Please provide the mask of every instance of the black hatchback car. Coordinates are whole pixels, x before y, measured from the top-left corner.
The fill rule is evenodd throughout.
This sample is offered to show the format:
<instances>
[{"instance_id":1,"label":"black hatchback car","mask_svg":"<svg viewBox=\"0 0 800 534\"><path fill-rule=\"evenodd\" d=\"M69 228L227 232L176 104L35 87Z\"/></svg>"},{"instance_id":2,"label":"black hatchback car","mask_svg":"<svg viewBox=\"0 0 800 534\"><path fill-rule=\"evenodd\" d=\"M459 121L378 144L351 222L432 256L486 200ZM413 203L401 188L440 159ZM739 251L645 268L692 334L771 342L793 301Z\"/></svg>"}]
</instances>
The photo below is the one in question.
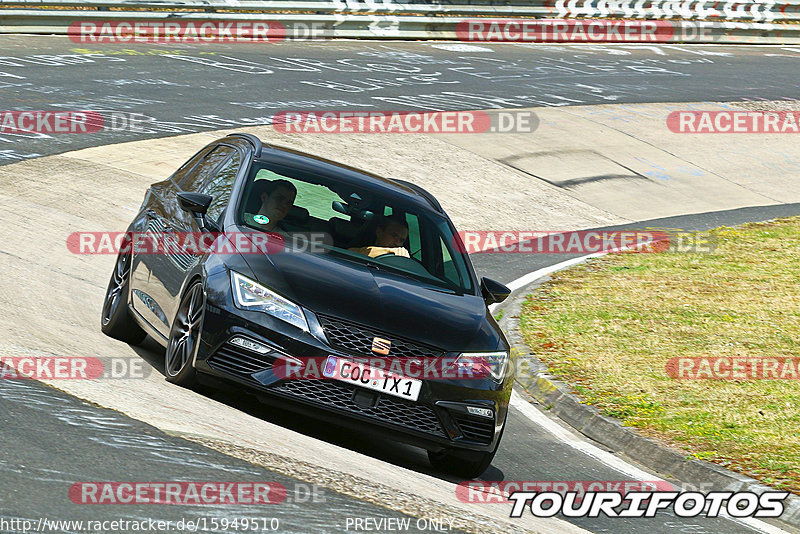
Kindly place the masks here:
<instances>
[{"instance_id":1,"label":"black hatchback car","mask_svg":"<svg viewBox=\"0 0 800 534\"><path fill-rule=\"evenodd\" d=\"M102 310L101 328L105 334L130 343L140 343L147 334L166 347L165 372L167 380L188 387L203 381L255 394L286 409L369 430L427 449L433 466L466 479L480 475L492 461L504 429L512 383L508 343L487 306L505 299L510 290L486 277L479 281L450 220L434 197L413 183L383 177L289 149L266 145L250 134L232 134L203 148L168 179L150 186L139 212L128 229L129 244L149 236L201 236L202 242L236 244L189 251L174 240L156 250L130 246L119 253ZM409 363L430 371L413 375ZM302 374L315 362L319 375Z\"/></svg>"}]
</instances>

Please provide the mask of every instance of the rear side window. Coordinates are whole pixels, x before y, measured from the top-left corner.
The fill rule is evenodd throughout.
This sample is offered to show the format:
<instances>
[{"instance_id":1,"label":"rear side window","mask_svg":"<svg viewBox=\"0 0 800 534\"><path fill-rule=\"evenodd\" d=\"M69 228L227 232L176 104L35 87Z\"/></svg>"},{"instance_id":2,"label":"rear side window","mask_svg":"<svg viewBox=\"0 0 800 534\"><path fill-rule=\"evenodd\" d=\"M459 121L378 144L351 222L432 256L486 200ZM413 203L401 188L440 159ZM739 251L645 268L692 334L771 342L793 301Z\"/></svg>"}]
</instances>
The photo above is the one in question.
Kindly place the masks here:
<instances>
[{"instance_id":1,"label":"rear side window","mask_svg":"<svg viewBox=\"0 0 800 534\"><path fill-rule=\"evenodd\" d=\"M258 171L255 180L268 180L270 181L280 179L287 180L293 184L297 190L297 198L302 200L302 207L308 210L310 216L320 219L327 220L336 217L347 217L332 209L332 201L343 201L339 196L328 188L324 186L298 180L291 177L281 175L268 169L263 169Z\"/></svg>"},{"instance_id":2,"label":"rear side window","mask_svg":"<svg viewBox=\"0 0 800 534\"><path fill-rule=\"evenodd\" d=\"M211 147L206 147L193 156L193 157L182 165L171 177L176 184L180 184L186 177L211 150Z\"/></svg>"},{"instance_id":3,"label":"rear side window","mask_svg":"<svg viewBox=\"0 0 800 534\"><path fill-rule=\"evenodd\" d=\"M213 177L201 188L200 192L212 196L213 200L207 212L208 217L213 221L217 221L228 203L239 170L243 159L238 151L234 151L230 158L225 162L222 165Z\"/></svg>"}]
</instances>

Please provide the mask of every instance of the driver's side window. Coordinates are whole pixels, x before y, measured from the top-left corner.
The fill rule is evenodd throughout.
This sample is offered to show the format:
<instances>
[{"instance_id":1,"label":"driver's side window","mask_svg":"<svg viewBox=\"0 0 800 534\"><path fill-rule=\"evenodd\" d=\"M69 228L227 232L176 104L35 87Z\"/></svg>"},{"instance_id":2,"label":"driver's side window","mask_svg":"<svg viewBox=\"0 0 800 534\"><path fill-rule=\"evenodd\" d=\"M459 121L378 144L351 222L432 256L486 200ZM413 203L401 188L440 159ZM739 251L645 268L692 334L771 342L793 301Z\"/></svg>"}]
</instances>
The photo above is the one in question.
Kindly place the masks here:
<instances>
[{"instance_id":1,"label":"driver's side window","mask_svg":"<svg viewBox=\"0 0 800 534\"><path fill-rule=\"evenodd\" d=\"M420 259L421 243L421 237L420 233L419 220L416 215L409 213L405 213L405 218L408 228L408 236L409 252L411 256L419 260ZM393 213L393 208L387 205L384 209L384 216L391 216Z\"/></svg>"},{"instance_id":2,"label":"driver's side window","mask_svg":"<svg viewBox=\"0 0 800 534\"><path fill-rule=\"evenodd\" d=\"M421 237L418 216L407 213L406 216L406 221L408 225L409 234L408 236L409 248L410 248L409 252L411 256L417 259L420 259L421 245Z\"/></svg>"}]
</instances>

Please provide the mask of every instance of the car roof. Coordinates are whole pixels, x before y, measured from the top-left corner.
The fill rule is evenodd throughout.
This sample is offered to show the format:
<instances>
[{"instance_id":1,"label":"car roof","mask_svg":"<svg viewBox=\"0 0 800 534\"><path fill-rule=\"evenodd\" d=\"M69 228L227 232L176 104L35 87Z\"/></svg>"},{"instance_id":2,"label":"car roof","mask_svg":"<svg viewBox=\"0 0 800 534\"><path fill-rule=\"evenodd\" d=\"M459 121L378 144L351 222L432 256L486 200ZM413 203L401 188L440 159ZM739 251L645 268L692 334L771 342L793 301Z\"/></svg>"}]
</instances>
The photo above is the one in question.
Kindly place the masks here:
<instances>
[{"instance_id":1,"label":"car roof","mask_svg":"<svg viewBox=\"0 0 800 534\"><path fill-rule=\"evenodd\" d=\"M291 148L270 144L262 144L258 138L249 134L232 134L231 136L246 139L255 146L255 161L261 163L277 163L295 168L302 171L312 172L342 182L358 187L379 192L388 196L401 197L426 209L444 215L444 212L436 198L418 185L403 180L386 178L373 173Z\"/></svg>"}]
</instances>

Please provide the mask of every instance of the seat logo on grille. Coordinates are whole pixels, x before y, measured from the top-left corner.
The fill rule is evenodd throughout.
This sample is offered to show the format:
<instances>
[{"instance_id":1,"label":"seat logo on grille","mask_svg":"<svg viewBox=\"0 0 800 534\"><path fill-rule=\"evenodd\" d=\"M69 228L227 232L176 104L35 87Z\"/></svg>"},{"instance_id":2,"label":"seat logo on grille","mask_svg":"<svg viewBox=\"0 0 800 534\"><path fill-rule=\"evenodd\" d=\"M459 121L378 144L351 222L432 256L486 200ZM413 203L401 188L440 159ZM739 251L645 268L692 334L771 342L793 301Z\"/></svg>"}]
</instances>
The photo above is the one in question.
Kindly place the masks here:
<instances>
[{"instance_id":1,"label":"seat logo on grille","mask_svg":"<svg viewBox=\"0 0 800 534\"><path fill-rule=\"evenodd\" d=\"M384 355L388 355L391 347L391 341L382 338L374 337L372 343L372 351L378 354Z\"/></svg>"}]
</instances>

